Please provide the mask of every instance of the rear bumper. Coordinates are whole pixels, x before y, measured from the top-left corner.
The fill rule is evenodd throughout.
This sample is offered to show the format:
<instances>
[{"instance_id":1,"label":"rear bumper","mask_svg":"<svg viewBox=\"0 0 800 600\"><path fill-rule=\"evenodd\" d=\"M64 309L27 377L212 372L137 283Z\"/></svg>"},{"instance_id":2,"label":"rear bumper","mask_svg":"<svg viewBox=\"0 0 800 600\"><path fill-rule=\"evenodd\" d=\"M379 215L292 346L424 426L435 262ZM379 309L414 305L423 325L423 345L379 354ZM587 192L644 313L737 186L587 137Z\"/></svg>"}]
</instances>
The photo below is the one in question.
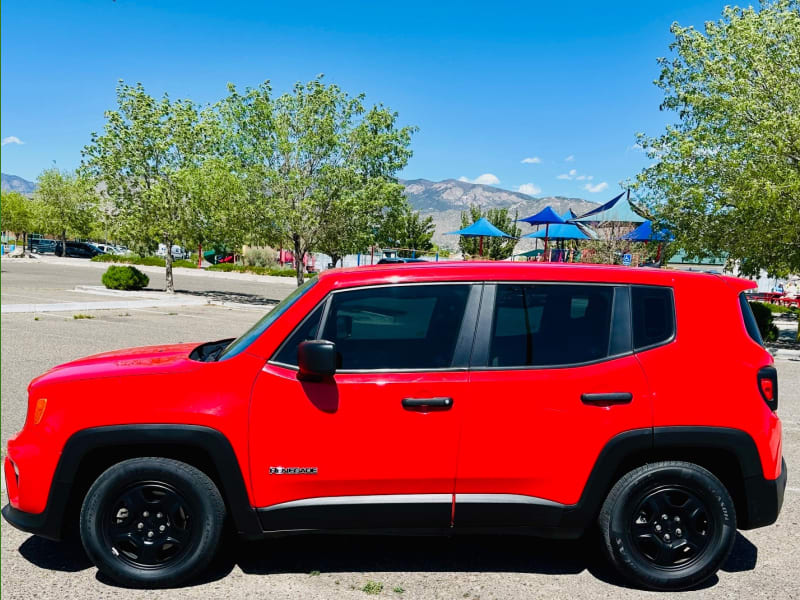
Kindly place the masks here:
<instances>
[{"instance_id":1,"label":"rear bumper","mask_svg":"<svg viewBox=\"0 0 800 600\"><path fill-rule=\"evenodd\" d=\"M781 474L774 480L769 480L762 477L752 477L744 479L745 493L747 504L747 517L740 524L740 529L752 529L773 524L777 519L782 507L787 480L787 468L785 460L781 460Z\"/></svg>"}]
</instances>

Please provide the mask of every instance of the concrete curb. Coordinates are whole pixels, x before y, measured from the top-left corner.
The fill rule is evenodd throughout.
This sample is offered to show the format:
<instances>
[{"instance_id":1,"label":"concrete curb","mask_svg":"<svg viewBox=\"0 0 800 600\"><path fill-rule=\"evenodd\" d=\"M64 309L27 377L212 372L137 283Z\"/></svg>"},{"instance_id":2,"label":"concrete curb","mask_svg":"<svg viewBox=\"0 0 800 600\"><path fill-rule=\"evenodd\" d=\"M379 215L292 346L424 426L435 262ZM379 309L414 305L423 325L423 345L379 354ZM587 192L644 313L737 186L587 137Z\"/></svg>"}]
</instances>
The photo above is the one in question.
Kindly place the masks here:
<instances>
[{"instance_id":1,"label":"concrete curb","mask_svg":"<svg viewBox=\"0 0 800 600\"><path fill-rule=\"evenodd\" d=\"M74 302L43 304L9 304L0 306L1 314L14 313L59 312L117 309L151 308L162 307L199 306L210 304L206 299L198 298L185 298L172 301L152 299L88 302Z\"/></svg>"},{"instance_id":2,"label":"concrete curb","mask_svg":"<svg viewBox=\"0 0 800 600\"><path fill-rule=\"evenodd\" d=\"M296 287L296 281L292 278L246 273L207 271L203 269L193 269L178 267L173 270L176 275L195 277L204 277L214 279L228 279L232 280L262 282ZM46 264L55 264L65 266L70 266L100 269L104 270L113 264L123 266L127 263L112 263L92 262L91 260L75 258L67 258L44 255L33 255L36 261ZM135 267L141 271L147 273L164 275L165 271L163 267L139 265L130 265Z\"/></svg>"},{"instance_id":3,"label":"concrete curb","mask_svg":"<svg viewBox=\"0 0 800 600\"><path fill-rule=\"evenodd\" d=\"M800 360L800 349L780 348L767 346L767 350L772 354L775 359L794 360Z\"/></svg>"}]
</instances>

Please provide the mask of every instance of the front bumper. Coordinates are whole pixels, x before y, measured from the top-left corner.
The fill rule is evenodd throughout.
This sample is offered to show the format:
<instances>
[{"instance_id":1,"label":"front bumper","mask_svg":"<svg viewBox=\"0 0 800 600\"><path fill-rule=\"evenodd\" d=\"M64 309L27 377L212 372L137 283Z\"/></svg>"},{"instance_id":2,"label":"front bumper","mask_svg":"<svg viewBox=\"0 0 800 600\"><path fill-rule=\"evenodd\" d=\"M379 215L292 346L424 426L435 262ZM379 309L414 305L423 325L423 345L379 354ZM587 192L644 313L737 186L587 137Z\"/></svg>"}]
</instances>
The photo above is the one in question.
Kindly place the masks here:
<instances>
[{"instance_id":1,"label":"front bumper","mask_svg":"<svg viewBox=\"0 0 800 600\"><path fill-rule=\"evenodd\" d=\"M746 519L740 519L739 529L752 529L773 524L777 519L782 507L787 480L787 469L786 462L782 458L781 473L775 480L769 480L762 477L751 477L744 480L747 509Z\"/></svg>"},{"instance_id":2,"label":"front bumper","mask_svg":"<svg viewBox=\"0 0 800 600\"><path fill-rule=\"evenodd\" d=\"M30 513L14 507L9 503L2 508L2 515L9 524L22 531L57 541L63 539L63 526L69 492L69 486L63 483L54 481L53 488L45 510L40 513Z\"/></svg>"}]
</instances>

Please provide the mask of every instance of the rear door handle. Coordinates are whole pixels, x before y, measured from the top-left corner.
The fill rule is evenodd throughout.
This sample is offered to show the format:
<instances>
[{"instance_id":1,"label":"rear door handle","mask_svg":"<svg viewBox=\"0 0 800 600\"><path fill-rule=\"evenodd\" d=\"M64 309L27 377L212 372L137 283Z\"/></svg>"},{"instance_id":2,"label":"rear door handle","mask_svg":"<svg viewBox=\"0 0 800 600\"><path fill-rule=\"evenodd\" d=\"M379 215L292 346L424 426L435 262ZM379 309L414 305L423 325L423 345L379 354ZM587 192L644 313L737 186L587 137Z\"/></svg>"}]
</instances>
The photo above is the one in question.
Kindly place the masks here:
<instances>
[{"instance_id":1,"label":"rear door handle","mask_svg":"<svg viewBox=\"0 0 800 600\"><path fill-rule=\"evenodd\" d=\"M442 410L449 410L453 404L453 399L449 397L435 397L431 398L402 398L402 407L407 410L423 411Z\"/></svg>"},{"instance_id":2,"label":"rear door handle","mask_svg":"<svg viewBox=\"0 0 800 600\"><path fill-rule=\"evenodd\" d=\"M619 404L626 404L631 402L633 397L632 393L628 392L615 392L611 393L585 393L581 395L581 399L584 404L605 406Z\"/></svg>"}]
</instances>

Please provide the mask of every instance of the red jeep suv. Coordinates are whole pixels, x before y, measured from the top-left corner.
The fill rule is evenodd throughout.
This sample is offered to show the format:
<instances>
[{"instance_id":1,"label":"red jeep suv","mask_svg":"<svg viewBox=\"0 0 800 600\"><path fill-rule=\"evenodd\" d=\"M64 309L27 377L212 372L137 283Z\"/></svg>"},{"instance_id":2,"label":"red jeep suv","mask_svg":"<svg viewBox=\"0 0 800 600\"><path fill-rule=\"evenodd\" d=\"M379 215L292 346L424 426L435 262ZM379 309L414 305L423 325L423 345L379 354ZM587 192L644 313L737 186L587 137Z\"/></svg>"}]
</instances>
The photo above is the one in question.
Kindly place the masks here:
<instances>
[{"instance_id":1,"label":"red jeep suv","mask_svg":"<svg viewBox=\"0 0 800 600\"><path fill-rule=\"evenodd\" d=\"M777 377L743 293L752 283L716 275L614 267L480 262L376 267L327 271L296 290L237 340L139 348L99 354L56 367L30 383L27 419L22 431L9 442L4 468L9 498L2 515L21 530L56 539L76 523L88 555L105 574L124 585L151 586L178 585L208 566L227 518L239 534L251 538L311 531L381 531L447 534L493 532L576 538L597 523L611 564L636 585L663 590L695 586L716 572L731 551L736 531L773 524L781 508L787 474L781 446ZM709 298L715 306L713 333L708 323Z\"/></svg>"}]
</instances>

